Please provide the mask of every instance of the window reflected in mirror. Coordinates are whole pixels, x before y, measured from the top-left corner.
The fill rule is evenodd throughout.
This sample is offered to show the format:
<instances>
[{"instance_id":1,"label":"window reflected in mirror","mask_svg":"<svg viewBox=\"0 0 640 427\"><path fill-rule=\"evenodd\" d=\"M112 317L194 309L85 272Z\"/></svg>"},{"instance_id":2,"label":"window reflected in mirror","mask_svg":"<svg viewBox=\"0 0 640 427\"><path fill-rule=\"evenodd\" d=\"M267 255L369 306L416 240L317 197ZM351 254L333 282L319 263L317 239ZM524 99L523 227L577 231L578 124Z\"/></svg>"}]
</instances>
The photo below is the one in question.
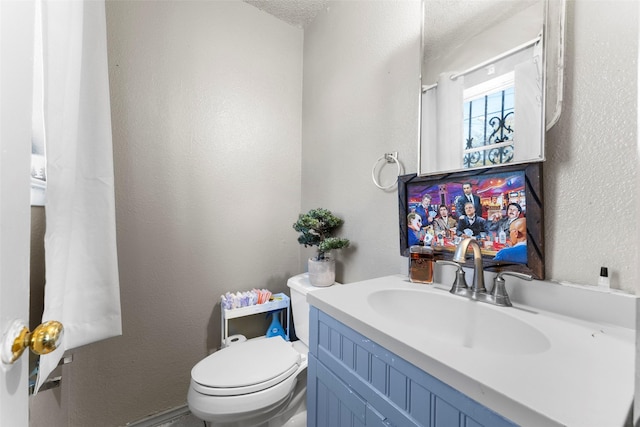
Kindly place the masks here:
<instances>
[{"instance_id":1,"label":"window reflected in mirror","mask_svg":"<svg viewBox=\"0 0 640 427\"><path fill-rule=\"evenodd\" d=\"M461 72L448 71L441 74L437 82L423 88L421 133L420 170L421 176L436 171L449 172L466 169L483 168L543 160L544 96L544 73L542 49L542 34L535 39Z\"/></svg>"},{"instance_id":2,"label":"window reflected in mirror","mask_svg":"<svg viewBox=\"0 0 640 427\"><path fill-rule=\"evenodd\" d=\"M512 72L467 89L463 93L463 157L462 161L464 169L507 164L514 159L515 115L514 73Z\"/></svg>"}]
</instances>

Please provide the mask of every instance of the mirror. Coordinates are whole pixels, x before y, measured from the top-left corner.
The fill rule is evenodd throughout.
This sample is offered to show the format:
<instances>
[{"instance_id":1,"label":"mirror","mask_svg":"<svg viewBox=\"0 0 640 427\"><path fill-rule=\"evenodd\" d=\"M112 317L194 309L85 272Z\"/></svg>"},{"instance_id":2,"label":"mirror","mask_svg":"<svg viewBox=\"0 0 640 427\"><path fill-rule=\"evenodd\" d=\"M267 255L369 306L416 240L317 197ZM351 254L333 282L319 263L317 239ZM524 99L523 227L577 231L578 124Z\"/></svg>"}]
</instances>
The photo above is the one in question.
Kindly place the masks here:
<instances>
[{"instance_id":1,"label":"mirror","mask_svg":"<svg viewBox=\"0 0 640 427\"><path fill-rule=\"evenodd\" d=\"M544 160L544 132L558 120L562 97L562 64L564 20L564 1L534 0L511 1L507 0L424 0L424 9L421 114L421 135L418 153L418 176L539 161Z\"/></svg>"}]
</instances>

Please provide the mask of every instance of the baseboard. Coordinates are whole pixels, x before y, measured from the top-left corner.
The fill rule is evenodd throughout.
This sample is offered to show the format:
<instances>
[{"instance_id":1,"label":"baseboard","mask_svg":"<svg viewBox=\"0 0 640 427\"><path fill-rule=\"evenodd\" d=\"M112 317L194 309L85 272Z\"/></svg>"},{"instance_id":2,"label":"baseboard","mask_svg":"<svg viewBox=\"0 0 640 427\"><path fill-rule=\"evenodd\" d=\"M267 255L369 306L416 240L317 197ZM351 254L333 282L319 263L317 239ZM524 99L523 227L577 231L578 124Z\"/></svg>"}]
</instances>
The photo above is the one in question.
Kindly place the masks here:
<instances>
[{"instance_id":1,"label":"baseboard","mask_svg":"<svg viewBox=\"0 0 640 427\"><path fill-rule=\"evenodd\" d=\"M128 423L124 426L129 427L155 427L164 424L173 420L179 418L188 414L189 412L188 406L186 404L181 406L173 408L157 413L147 416L139 420Z\"/></svg>"}]
</instances>

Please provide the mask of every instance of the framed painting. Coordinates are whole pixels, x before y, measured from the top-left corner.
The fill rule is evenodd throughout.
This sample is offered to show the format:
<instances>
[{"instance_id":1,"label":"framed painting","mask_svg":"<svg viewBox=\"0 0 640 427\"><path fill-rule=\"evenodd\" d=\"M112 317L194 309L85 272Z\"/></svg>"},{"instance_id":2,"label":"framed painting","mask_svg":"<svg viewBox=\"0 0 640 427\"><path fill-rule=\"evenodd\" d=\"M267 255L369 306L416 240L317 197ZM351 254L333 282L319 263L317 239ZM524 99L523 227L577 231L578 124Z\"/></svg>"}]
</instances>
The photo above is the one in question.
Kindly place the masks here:
<instances>
[{"instance_id":1,"label":"framed painting","mask_svg":"<svg viewBox=\"0 0 640 427\"><path fill-rule=\"evenodd\" d=\"M489 271L514 271L531 274L535 279L544 279L544 233L542 179L542 162L421 177L414 174L400 176L398 181L400 248L402 256L408 256L410 246L416 245L431 246L438 259L452 259L455 249L462 239L473 238L480 242L484 268ZM471 267L472 263L469 258L465 265Z\"/></svg>"}]
</instances>

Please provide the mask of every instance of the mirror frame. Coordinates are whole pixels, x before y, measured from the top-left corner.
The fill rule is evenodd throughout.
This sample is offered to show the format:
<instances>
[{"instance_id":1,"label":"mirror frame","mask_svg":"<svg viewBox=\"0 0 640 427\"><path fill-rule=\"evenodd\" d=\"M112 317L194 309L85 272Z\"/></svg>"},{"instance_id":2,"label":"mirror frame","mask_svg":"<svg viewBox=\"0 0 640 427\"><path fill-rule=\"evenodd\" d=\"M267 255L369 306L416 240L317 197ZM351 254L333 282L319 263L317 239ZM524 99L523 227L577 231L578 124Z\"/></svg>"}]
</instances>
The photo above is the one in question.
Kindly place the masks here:
<instances>
[{"instance_id":1,"label":"mirror frame","mask_svg":"<svg viewBox=\"0 0 640 427\"><path fill-rule=\"evenodd\" d=\"M507 262L495 261L488 257L483 256L483 263L485 271L513 271L532 275L536 279L543 280L545 275L544 260L544 236L542 162L499 167L488 169L473 169L465 171L426 176L418 176L414 174L399 176L398 181L398 197L400 241L400 254L405 257L409 256L407 216L409 208L409 187L414 185L433 186L446 182L456 181L460 182L491 178L491 176L510 172L523 172L525 181L527 232L527 264L519 264ZM454 254L453 250L435 250L436 259L452 260ZM473 268L473 259L469 259L462 265Z\"/></svg>"}]
</instances>

